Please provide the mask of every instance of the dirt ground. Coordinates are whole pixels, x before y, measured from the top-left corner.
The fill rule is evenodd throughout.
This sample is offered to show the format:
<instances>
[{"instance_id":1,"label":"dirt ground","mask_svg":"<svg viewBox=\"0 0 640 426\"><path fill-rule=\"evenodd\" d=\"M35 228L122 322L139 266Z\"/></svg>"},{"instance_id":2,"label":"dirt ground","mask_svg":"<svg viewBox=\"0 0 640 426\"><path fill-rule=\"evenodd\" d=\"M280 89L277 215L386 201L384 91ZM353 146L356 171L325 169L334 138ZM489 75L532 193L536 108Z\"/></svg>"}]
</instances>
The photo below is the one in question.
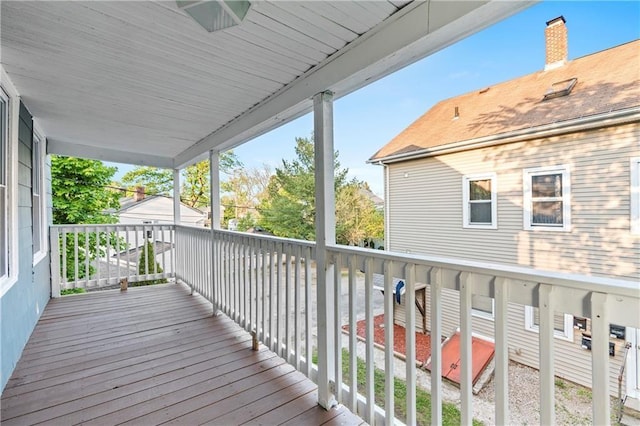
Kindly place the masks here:
<instances>
[{"instance_id":1,"label":"dirt ground","mask_svg":"<svg viewBox=\"0 0 640 426\"><path fill-rule=\"evenodd\" d=\"M509 392L510 424L517 425L540 424L539 405L539 377L538 370L510 361L509 370ZM556 379L556 425L590 425L592 416L592 394L590 389L561 379ZM473 417L487 425L495 425L494 384L493 375L473 400ZM443 385L443 400L460 405L459 388L445 381ZM640 426L640 413L627 410L620 423L627 425ZM430 372L418 369L417 384L428 391L430 387ZM374 316L383 312L383 296L378 292L373 293ZM348 291L343 283L343 324L348 323ZM394 369L397 377L404 379L405 365L403 360L396 358ZM364 278L359 274L357 289L357 298L360 302L364 301ZM375 348L375 365L384 370L384 351ZM364 319L364 303L358 303L357 319ZM366 355L364 345L361 341L358 345L359 356L364 359ZM611 413L615 415L615 402L612 398ZM343 345L347 344L347 340L343 340ZM343 335L343 339L347 339L347 335ZM613 418L611 424L616 424Z\"/></svg>"},{"instance_id":2,"label":"dirt ground","mask_svg":"<svg viewBox=\"0 0 640 426\"><path fill-rule=\"evenodd\" d=\"M514 362L510 362L509 369L509 383L511 424L540 424L539 407L539 371L534 369ZM584 387L562 379L555 378L556 424L561 425L592 425L592 393L590 389ZM481 400L492 405L494 398L494 382L493 377L484 387L476 397ZM628 411L623 417L621 423L628 425L640 425L639 413L632 413ZM491 410L480 418L485 424L495 424L493 413ZM612 416L615 416L614 400L612 397L611 406ZM615 424L614 419L611 424Z\"/></svg>"}]
</instances>

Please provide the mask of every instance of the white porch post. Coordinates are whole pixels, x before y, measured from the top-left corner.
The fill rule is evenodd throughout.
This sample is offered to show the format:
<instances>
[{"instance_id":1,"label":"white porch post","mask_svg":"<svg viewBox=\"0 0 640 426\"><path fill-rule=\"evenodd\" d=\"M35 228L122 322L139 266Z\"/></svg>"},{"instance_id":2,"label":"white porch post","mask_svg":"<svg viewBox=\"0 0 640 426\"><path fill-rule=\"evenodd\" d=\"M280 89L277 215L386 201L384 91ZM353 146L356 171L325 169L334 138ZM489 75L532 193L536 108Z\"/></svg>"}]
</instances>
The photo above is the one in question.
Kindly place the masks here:
<instances>
[{"instance_id":1,"label":"white porch post","mask_svg":"<svg viewBox=\"0 0 640 426\"><path fill-rule=\"evenodd\" d=\"M210 174L210 194L211 216L211 229L220 229L221 218L220 215L220 179L219 156L219 151L209 150Z\"/></svg>"},{"instance_id":2,"label":"white porch post","mask_svg":"<svg viewBox=\"0 0 640 426\"><path fill-rule=\"evenodd\" d=\"M180 211L181 202L180 204L180 169L173 169L173 190L174 224L180 224L181 220Z\"/></svg>"},{"instance_id":3,"label":"white porch post","mask_svg":"<svg viewBox=\"0 0 640 426\"><path fill-rule=\"evenodd\" d=\"M335 326L333 318L333 310L336 302L334 298L334 275L333 266L328 264L326 247L335 243L335 205L334 174L333 117L333 94L329 92L322 92L315 95L313 99L314 109L314 142L316 227L317 302L318 364L318 402L324 409L329 409L336 404L331 385L335 375L334 357L335 351L340 349L335 347L334 341Z\"/></svg>"},{"instance_id":4,"label":"white porch post","mask_svg":"<svg viewBox=\"0 0 640 426\"><path fill-rule=\"evenodd\" d=\"M218 285L217 280L218 275L216 269L217 247L215 237L215 232L220 229L220 224L221 220L220 213L220 194L219 151L209 150L210 176L210 200L211 222L211 258L210 271L211 291L213 307L213 314L217 315L219 311L218 306L217 294L216 290Z\"/></svg>"}]
</instances>

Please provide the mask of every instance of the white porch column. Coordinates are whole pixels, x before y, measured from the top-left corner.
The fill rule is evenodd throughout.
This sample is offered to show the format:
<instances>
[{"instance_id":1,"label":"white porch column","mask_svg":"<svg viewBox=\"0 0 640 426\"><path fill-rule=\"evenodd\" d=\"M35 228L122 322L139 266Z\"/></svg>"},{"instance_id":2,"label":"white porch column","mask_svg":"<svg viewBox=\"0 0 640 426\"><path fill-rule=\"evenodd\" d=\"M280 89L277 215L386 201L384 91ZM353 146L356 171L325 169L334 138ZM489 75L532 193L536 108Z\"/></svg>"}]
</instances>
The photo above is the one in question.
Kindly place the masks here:
<instances>
[{"instance_id":1,"label":"white porch column","mask_svg":"<svg viewBox=\"0 0 640 426\"><path fill-rule=\"evenodd\" d=\"M220 213L220 180L219 157L219 152L212 150L209 151L210 172L210 194L211 216L211 229L220 229L220 224L221 220Z\"/></svg>"},{"instance_id":2,"label":"white porch column","mask_svg":"<svg viewBox=\"0 0 640 426\"><path fill-rule=\"evenodd\" d=\"M316 227L317 295L318 371L318 403L326 410L337 404L330 386L335 377L334 352L341 349L335 347L334 340L335 327L333 313L336 301L334 299L334 277L333 266L328 266L326 249L327 245L335 244L335 210L334 167L333 122L333 94L329 92L323 92L315 95L313 99L314 107L314 128L315 202L316 210L315 223Z\"/></svg>"},{"instance_id":3,"label":"white porch column","mask_svg":"<svg viewBox=\"0 0 640 426\"><path fill-rule=\"evenodd\" d=\"M173 190L174 224L180 224L181 220L180 209L181 204L180 201L180 169L173 169Z\"/></svg>"},{"instance_id":4,"label":"white porch column","mask_svg":"<svg viewBox=\"0 0 640 426\"><path fill-rule=\"evenodd\" d=\"M220 186L219 163L219 151L209 150L210 180L210 200L211 222L211 250L210 271L211 293L213 308L213 316L218 315L219 311L218 304L217 295L218 281L217 283L218 272L216 269L217 262L216 261L218 255L217 250L217 246L215 236L215 232L220 229Z\"/></svg>"}]
</instances>

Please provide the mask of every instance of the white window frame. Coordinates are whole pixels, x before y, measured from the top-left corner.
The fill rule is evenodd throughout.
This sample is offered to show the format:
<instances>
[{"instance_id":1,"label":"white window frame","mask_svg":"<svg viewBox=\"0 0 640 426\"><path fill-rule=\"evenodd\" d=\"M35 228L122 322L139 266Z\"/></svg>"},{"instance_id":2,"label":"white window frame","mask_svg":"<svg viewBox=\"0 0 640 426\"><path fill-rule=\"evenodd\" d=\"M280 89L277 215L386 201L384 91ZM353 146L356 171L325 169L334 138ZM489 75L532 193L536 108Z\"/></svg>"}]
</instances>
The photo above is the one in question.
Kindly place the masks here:
<instances>
[{"instance_id":1,"label":"white window frame","mask_svg":"<svg viewBox=\"0 0 640 426\"><path fill-rule=\"evenodd\" d=\"M491 313L473 308L473 300L472 302L472 306L471 313L473 317L476 317L486 319L493 321L495 320L495 299L491 297L492 304Z\"/></svg>"},{"instance_id":2,"label":"white window frame","mask_svg":"<svg viewBox=\"0 0 640 426\"><path fill-rule=\"evenodd\" d=\"M32 212L39 215L39 249L33 255L33 264L35 265L45 258L48 252L47 235L47 226L48 222L46 212L46 201L45 170L46 140L41 131L34 121L33 140L32 148L33 152L32 159L32 202L34 206L37 196L39 200L39 207L37 212ZM39 193L35 193L35 181L37 178L39 187Z\"/></svg>"},{"instance_id":3,"label":"white window frame","mask_svg":"<svg viewBox=\"0 0 640 426\"><path fill-rule=\"evenodd\" d=\"M1 253L7 260L7 271L0 271L0 298L18 281L19 266L18 261L18 222L17 195L18 170L17 161L19 118L20 99L18 93L3 68L0 65L0 94L6 102L7 107L6 128L6 159L5 170L6 188L5 195L7 220L6 221L6 253Z\"/></svg>"},{"instance_id":4,"label":"white window frame","mask_svg":"<svg viewBox=\"0 0 640 426\"><path fill-rule=\"evenodd\" d=\"M640 234L640 157L634 157L630 159L630 229L632 234Z\"/></svg>"},{"instance_id":5,"label":"white window frame","mask_svg":"<svg viewBox=\"0 0 640 426\"><path fill-rule=\"evenodd\" d=\"M0 129L2 132L0 136L0 152L2 160L5 164L0 164L0 189L2 189L0 196L3 197L3 206L5 217L4 222L0 223L2 233L0 234L4 241L0 241L1 245L5 249L0 254L5 260L6 264L0 267L0 280L8 279L9 273L9 228L8 223L10 219L9 211L10 211L9 195L8 193L10 186L8 181L9 177L10 163L8 158L9 152L9 133L8 129L9 121L9 113L10 105L8 96L0 86L0 100L4 106L0 120Z\"/></svg>"},{"instance_id":6,"label":"white window frame","mask_svg":"<svg viewBox=\"0 0 640 426\"><path fill-rule=\"evenodd\" d=\"M567 232L571 230L571 196L570 169L569 165L560 165L556 166L551 166L523 169L523 226L525 230L563 231ZM561 200L563 204L563 224L556 226L552 225L534 224L531 219L533 198L532 195L532 177L539 176L549 175L552 174L562 174L562 195ZM556 197L546 199L539 199L536 201L558 201Z\"/></svg>"},{"instance_id":7,"label":"white window frame","mask_svg":"<svg viewBox=\"0 0 640 426\"><path fill-rule=\"evenodd\" d=\"M462 204L463 218L463 228L492 229L497 229L498 225L497 214L497 178L496 173L485 173L481 174L476 174L464 175L462 181L463 205ZM491 223L472 223L470 220L470 205L473 201L470 198L470 192L469 190L470 182L480 180L491 180Z\"/></svg>"},{"instance_id":8,"label":"white window frame","mask_svg":"<svg viewBox=\"0 0 640 426\"><path fill-rule=\"evenodd\" d=\"M573 341L574 337L573 332L573 316L565 313L564 316L564 331L554 330L554 337L562 340ZM534 319L534 307L530 306L525 306L525 329L529 331L539 333L539 325L535 324Z\"/></svg>"}]
</instances>

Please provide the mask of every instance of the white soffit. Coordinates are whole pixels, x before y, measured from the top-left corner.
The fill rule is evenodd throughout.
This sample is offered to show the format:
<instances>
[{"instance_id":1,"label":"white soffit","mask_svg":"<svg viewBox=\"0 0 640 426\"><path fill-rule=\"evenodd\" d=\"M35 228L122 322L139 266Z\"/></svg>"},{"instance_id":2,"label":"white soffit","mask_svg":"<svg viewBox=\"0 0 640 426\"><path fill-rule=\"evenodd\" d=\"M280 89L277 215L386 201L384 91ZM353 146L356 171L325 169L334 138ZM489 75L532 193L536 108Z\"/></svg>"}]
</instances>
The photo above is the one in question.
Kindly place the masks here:
<instances>
[{"instance_id":1,"label":"white soffit","mask_svg":"<svg viewBox=\"0 0 640 426\"><path fill-rule=\"evenodd\" d=\"M312 94L328 89L341 96L420 58L531 4L522 2L422 2L405 5L404 1L254 1L242 25L210 34L177 7L175 2L133 2L1 1L1 63L50 141L51 152L81 155L105 160L156 165L164 167L188 164L211 149L228 149L307 112Z\"/></svg>"}]
</instances>

